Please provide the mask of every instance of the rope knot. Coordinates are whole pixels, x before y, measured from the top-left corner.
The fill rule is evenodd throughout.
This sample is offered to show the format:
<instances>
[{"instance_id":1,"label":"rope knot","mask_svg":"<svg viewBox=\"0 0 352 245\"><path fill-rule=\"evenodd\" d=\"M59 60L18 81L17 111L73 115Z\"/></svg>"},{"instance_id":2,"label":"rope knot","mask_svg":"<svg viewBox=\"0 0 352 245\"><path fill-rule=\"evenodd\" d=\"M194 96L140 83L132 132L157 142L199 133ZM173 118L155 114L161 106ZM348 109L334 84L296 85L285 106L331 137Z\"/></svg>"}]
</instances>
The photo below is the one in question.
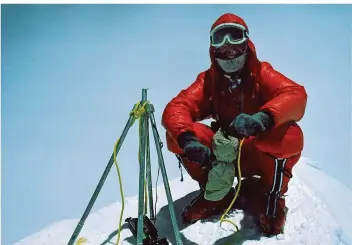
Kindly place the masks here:
<instances>
[{"instance_id":1,"label":"rope knot","mask_svg":"<svg viewBox=\"0 0 352 245\"><path fill-rule=\"evenodd\" d=\"M146 107L147 104L149 104L149 101L147 101L142 104L144 105L141 105L141 102L136 103L134 108L131 112L130 115L134 117L134 119L137 119L141 117L146 111L145 107Z\"/></svg>"}]
</instances>

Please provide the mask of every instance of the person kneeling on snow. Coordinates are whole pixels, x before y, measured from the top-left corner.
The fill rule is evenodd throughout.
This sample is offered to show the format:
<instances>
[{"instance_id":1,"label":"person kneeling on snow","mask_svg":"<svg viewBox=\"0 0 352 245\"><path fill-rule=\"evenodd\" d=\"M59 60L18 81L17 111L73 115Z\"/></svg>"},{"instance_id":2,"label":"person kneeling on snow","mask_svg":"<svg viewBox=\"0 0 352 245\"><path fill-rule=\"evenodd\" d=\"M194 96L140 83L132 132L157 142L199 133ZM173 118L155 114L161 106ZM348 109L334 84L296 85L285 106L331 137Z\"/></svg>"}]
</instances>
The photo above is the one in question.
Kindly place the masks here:
<instances>
[{"instance_id":1,"label":"person kneeling on snow","mask_svg":"<svg viewBox=\"0 0 352 245\"><path fill-rule=\"evenodd\" d=\"M256 216L263 232L268 235L278 234L283 231L286 218L287 208L285 202L285 195L288 190L288 184L292 175L292 169L300 158L303 147L303 133L297 122L304 116L307 100L305 88L276 71L268 62L261 62L257 58L253 42L249 39L248 28L243 19L233 14L228 13L219 17L211 27L210 36L210 50L211 66L206 70L200 73L194 82L187 88L183 90L166 105L162 117L162 124L166 131L166 138L168 149L178 157L191 177L200 184L200 195L185 207L183 214L183 222L193 222L224 212L234 198L235 190L230 183L233 179L238 143L235 139L244 139L241 152L240 162L241 172L243 179L238 199L232 208L247 209ZM221 178L223 174L225 186L220 194L218 188L207 181ZM214 151L213 143L219 140L220 132L227 132L229 141L217 144ZM227 152L230 163L217 158L222 147L222 143ZM215 120L210 127L199 122L209 117ZM212 194L214 188L218 190ZM213 166L226 166L218 168ZM228 148L232 145L233 149Z\"/></svg>"}]
</instances>

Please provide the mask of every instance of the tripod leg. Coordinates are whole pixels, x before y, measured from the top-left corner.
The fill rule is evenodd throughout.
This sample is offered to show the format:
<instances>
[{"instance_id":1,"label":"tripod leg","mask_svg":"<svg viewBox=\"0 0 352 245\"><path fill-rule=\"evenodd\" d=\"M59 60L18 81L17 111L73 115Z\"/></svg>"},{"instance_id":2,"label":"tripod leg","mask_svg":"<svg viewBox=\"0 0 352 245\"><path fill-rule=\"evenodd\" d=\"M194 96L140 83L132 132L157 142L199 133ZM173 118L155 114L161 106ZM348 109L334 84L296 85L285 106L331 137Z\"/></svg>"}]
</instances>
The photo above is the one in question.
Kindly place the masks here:
<instances>
[{"instance_id":1,"label":"tripod leg","mask_svg":"<svg viewBox=\"0 0 352 245\"><path fill-rule=\"evenodd\" d=\"M73 245L82 229L85 222L98 196L107 177L109 173L114 162L114 152L111 156L109 161L93 194L88 204L88 205L75 229L68 243L68 245ZM119 141L116 147L116 155L117 155L127 134L129 129L132 125L134 121L134 120L133 116L130 116L128 121L123 131Z\"/></svg>"},{"instance_id":2,"label":"tripod leg","mask_svg":"<svg viewBox=\"0 0 352 245\"><path fill-rule=\"evenodd\" d=\"M143 241L144 235L143 231L144 209L144 197L145 193L144 192L145 170L146 158L145 160L146 146L146 133L147 129L146 126L146 122L147 118L145 114L141 116L140 121L140 135L139 164L139 187L138 210L138 214L137 237L137 244L139 245L143 245ZM147 93L146 89L142 89L142 99L141 103L143 104L147 99Z\"/></svg>"},{"instance_id":3,"label":"tripod leg","mask_svg":"<svg viewBox=\"0 0 352 245\"><path fill-rule=\"evenodd\" d=\"M162 174L165 190L167 197L168 201L168 205L175 235L176 241L178 245L183 245L179 229L177 222L174 205L173 202L170 189L166 170L162 153L161 148L159 136L156 125L153 111L151 111L150 114L151 123L155 142L158 156L158 160L159 164Z\"/></svg>"},{"instance_id":4,"label":"tripod leg","mask_svg":"<svg viewBox=\"0 0 352 245\"><path fill-rule=\"evenodd\" d=\"M148 189L149 200L149 206L150 220L155 220L155 216L153 204L153 200L152 181L151 169L150 152L150 147L149 128L149 116L147 116L146 123L146 129L147 127L146 136L146 148L147 146L146 153L146 173Z\"/></svg>"}]
</instances>

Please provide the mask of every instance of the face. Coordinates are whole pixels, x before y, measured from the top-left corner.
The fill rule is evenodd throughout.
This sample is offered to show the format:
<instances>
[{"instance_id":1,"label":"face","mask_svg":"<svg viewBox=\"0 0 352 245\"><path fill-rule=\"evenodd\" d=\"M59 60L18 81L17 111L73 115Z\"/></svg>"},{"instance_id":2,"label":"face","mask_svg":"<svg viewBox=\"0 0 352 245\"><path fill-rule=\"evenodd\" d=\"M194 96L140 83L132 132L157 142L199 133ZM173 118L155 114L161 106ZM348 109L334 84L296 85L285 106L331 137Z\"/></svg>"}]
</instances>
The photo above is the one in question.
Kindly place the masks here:
<instances>
[{"instance_id":1,"label":"face","mask_svg":"<svg viewBox=\"0 0 352 245\"><path fill-rule=\"evenodd\" d=\"M225 23L217 26L210 32L210 43L213 49L215 59L218 64L223 71L228 74L234 74L242 70L245 64L247 59L248 37L248 33L243 25L238 24L234 23Z\"/></svg>"}]
</instances>

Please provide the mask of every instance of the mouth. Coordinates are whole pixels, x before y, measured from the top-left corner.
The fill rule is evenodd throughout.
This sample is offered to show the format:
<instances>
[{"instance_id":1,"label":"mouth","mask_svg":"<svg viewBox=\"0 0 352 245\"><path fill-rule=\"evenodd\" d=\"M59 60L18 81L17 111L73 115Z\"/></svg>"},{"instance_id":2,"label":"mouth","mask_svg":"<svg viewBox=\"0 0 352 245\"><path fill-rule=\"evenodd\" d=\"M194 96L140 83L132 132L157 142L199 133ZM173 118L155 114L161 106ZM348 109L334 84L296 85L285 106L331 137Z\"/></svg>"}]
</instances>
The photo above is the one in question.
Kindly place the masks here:
<instances>
[{"instance_id":1,"label":"mouth","mask_svg":"<svg viewBox=\"0 0 352 245\"><path fill-rule=\"evenodd\" d=\"M228 59L232 59L236 58L236 55L228 55L227 57Z\"/></svg>"}]
</instances>

